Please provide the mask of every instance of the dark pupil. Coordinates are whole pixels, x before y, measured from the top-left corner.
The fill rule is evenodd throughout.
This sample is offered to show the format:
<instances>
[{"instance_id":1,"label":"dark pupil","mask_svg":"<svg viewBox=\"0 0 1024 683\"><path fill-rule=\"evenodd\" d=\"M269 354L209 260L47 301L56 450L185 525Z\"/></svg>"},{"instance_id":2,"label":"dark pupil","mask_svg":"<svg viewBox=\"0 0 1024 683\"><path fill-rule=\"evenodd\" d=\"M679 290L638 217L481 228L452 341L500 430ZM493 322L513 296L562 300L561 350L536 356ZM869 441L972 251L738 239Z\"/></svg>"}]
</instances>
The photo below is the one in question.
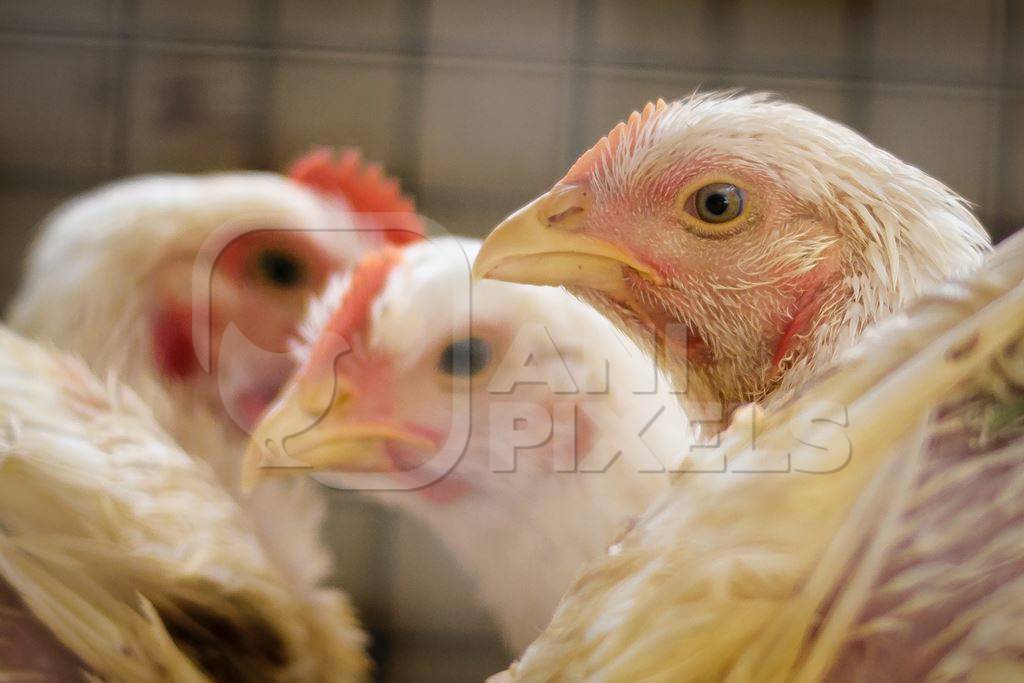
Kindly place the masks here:
<instances>
[{"instance_id":1,"label":"dark pupil","mask_svg":"<svg viewBox=\"0 0 1024 683\"><path fill-rule=\"evenodd\" d=\"M302 277L302 270L300 265L291 255L278 251L268 251L261 254L259 266L264 276L272 283L280 287L292 287L299 283Z\"/></svg>"},{"instance_id":2,"label":"dark pupil","mask_svg":"<svg viewBox=\"0 0 1024 683\"><path fill-rule=\"evenodd\" d=\"M705 200L705 207L708 212L714 215L719 216L723 215L727 210L729 206L729 199L724 193L712 193Z\"/></svg>"},{"instance_id":3,"label":"dark pupil","mask_svg":"<svg viewBox=\"0 0 1024 683\"><path fill-rule=\"evenodd\" d=\"M439 366L442 371L453 376L472 376L484 368L490 360L490 348L485 340L477 338L467 338L451 343L442 353L439 362Z\"/></svg>"}]
</instances>

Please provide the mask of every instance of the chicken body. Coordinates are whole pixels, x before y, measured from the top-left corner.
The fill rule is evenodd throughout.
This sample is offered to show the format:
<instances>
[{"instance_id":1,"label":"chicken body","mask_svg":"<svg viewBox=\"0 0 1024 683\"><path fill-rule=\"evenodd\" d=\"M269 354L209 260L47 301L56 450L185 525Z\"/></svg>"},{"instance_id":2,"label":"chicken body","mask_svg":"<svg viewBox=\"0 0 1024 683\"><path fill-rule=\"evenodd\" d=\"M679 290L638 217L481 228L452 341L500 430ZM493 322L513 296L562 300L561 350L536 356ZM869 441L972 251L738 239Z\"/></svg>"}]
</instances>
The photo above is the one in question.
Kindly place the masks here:
<instances>
[{"instance_id":1,"label":"chicken body","mask_svg":"<svg viewBox=\"0 0 1024 683\"><path fill-rule=\"evenodd\" d=\"M473 240L439 239L368 256L347 279L328 289L312 318L301 370L256 432L252 457L285 454L291 462L329 471L315 477L334 486L359 489L426 522L475 580L480 596L513 649L519 651L541 631L581 563L600 554L667 485L666 467L687 442L685 421L663 378L658 386L655 365L591 308L556 290L527 289L496 282L472 283L468 266L479 245Z\"/></svg>"},{"instance_id":2,"label":"chicken body","mask_svg":"<svg viewBox=\"0 0 1024 683\"><path fill-rule=\"evenodd\" d=\"M722 453L731 465L729 472L684 474L610 554L588 567L563 601L550 627L502 679L529 681L597 680L616 681L1019 680L1024 674L1024 531L1024 283L1024 235L1007 240L968 281L946 283L902 313L873 329L836 366L788 402L764 413L746 409L722 438ZM791 470L776 473L779 453L788 454Z\"/></svg>"},{"instance_id":3,"label":"chicken body","mask_svg":"<svg viewBox=\"0 0 1024 683\"><path fill-rule=\"evenodd\" d=\"M309 593L277 569L265 553L248 520L205 463L180 449L157 424L149 408L129 389L114 382L102 383L79 362L0 329L0 586L1 679L8 680L83 680L78 668L106 681L348 681L364 679L367 669L361 633L346 602L339 593Z\"/></svg>"}]
</instances>

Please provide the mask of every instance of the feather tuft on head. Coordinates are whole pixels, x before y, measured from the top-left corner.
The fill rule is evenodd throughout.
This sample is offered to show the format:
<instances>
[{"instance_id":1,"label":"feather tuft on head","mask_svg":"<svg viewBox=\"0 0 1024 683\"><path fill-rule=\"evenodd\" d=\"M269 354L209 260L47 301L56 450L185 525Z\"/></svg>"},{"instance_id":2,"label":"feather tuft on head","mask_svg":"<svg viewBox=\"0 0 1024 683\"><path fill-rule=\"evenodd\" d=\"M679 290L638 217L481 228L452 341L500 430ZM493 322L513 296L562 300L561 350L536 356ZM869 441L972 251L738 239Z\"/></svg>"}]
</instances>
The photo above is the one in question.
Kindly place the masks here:
<instances>
[{"instance_id":1,"label":"feather tuft on head","mask_svg":"<svg viewBox=\"0 0 1024 683\"><path fill-rule=\"evenodd\" d=\"M390 273L402 260L402 251L395 247L389 246L365 256L363 260L353 268L346 277L344 295L333 314L326 318L322 333L314 346L310 356L311 364L318 367L332 359L339 351L338 342L342 341L347 345L354 333L362 329L368 321L373 301L383 289Z\"/></svg>"},{"instance_id":2,"label":"feather tuft on head","mask_svg":"<svg viewBox=\"0 0 1024 683\"><path fill-rule=\"evenodd\" d=\"M608 162L614 154L621 150L630 152L634 151L643 132L650 123L667 108L666 102L660 98L655 102L650 102L640 111L634 111L627 120L619 123L576 161L560 183L571 183L586 179L599 164Z\"/></svg>"},{"instance_id":3,"label":"feather tuft on head","mask_svg":"<svg viewBox=\"0 0 1024 683\"><path fill-rule=\"evenodd\" d=\"M288 176L295 181L320 193L343 198L356 213L371 214L369 218L383 230L386 241L399 245L418 241L425 233L423 222L416 212L413 200L402 193L398 180L387 175L379 164L365 162L360 151L353 148L341 149L336 157L330 148L319 148L303 156L293 163L288 171Z\"/></svg>"}]
</instances>

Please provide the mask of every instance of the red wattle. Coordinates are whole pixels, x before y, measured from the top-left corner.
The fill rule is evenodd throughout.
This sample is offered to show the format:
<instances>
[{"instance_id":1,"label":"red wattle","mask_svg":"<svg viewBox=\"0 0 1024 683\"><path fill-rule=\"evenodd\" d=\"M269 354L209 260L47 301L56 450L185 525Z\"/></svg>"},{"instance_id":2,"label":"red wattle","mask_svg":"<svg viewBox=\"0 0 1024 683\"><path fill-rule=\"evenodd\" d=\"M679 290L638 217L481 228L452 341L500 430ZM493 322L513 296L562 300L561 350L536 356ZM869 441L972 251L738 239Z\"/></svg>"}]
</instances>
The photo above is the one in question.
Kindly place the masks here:
<instances>
[{"instance_id":1,"label":"red wattle","mask_svg":"<svg viewBox=\"0 0 1024 683\"><path fill-rule=\"evenodd\" d=\"M158 310L153 321L152 330L152 351L156 367L162 375L176 379L182 379L191 375L199 370L199 364L195 352L191 333L192 321L191 311L187 307L173 306L165 306Z\"/></svg>"},{"instance_id":2,"label":"red wattle","mask_svg":"<svg viewBox=\"0 0 1024 683\"><path fill-rule=\"evenodd\" d=\"M801 334L805 332L808 326L821 307L822 302L820 298L821 288L820 284L804 293L797 302L797 310L786 327L777 345L772 361L773 366L778 368Z\"/></svg>"}]
</instances>

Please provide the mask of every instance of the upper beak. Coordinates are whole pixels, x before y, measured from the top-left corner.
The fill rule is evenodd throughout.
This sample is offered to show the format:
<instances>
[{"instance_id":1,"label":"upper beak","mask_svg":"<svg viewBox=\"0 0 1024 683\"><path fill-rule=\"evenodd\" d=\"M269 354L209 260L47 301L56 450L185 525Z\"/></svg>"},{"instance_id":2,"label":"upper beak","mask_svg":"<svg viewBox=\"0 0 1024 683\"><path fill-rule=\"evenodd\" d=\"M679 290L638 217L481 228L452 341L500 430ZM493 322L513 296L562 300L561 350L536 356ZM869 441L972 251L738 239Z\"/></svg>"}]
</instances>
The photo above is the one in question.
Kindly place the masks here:
<instances>
[{"instance_id":1,"label":"upper beak","mask_svg":"<svg viewBox=\"0 0 1024 683\"><path fill-rule=\"evenodd\" d=\"M514 213L494 229L484 242L473 264L474 279L491 279L535 285L574 286L598 290L622 297L627 296L624 269L632 269L647 279L660 284L661 279L653 269L618 247L585 232L590 206L589 189L580 185L557 186Z\"/></svg>"},{"instance_id":2,"label":"upper beak","mask_svg":"<svg viewBox=\"0 0 1024 683\"><path fill-rule=\"evenodd\" d=\"M314 470L361 472L378 472L390 469L391 462L381 444L386 441L397 441L425 450L436 446L430 439L384 421L365 421L350 419L344 407L353 400L353 393L340 382L312 383L300 379L292 382L256 426L244 458L242 476L242 489L248 491L267 475L278 473L288 474Z\"/></svg>"}]
</instances>

